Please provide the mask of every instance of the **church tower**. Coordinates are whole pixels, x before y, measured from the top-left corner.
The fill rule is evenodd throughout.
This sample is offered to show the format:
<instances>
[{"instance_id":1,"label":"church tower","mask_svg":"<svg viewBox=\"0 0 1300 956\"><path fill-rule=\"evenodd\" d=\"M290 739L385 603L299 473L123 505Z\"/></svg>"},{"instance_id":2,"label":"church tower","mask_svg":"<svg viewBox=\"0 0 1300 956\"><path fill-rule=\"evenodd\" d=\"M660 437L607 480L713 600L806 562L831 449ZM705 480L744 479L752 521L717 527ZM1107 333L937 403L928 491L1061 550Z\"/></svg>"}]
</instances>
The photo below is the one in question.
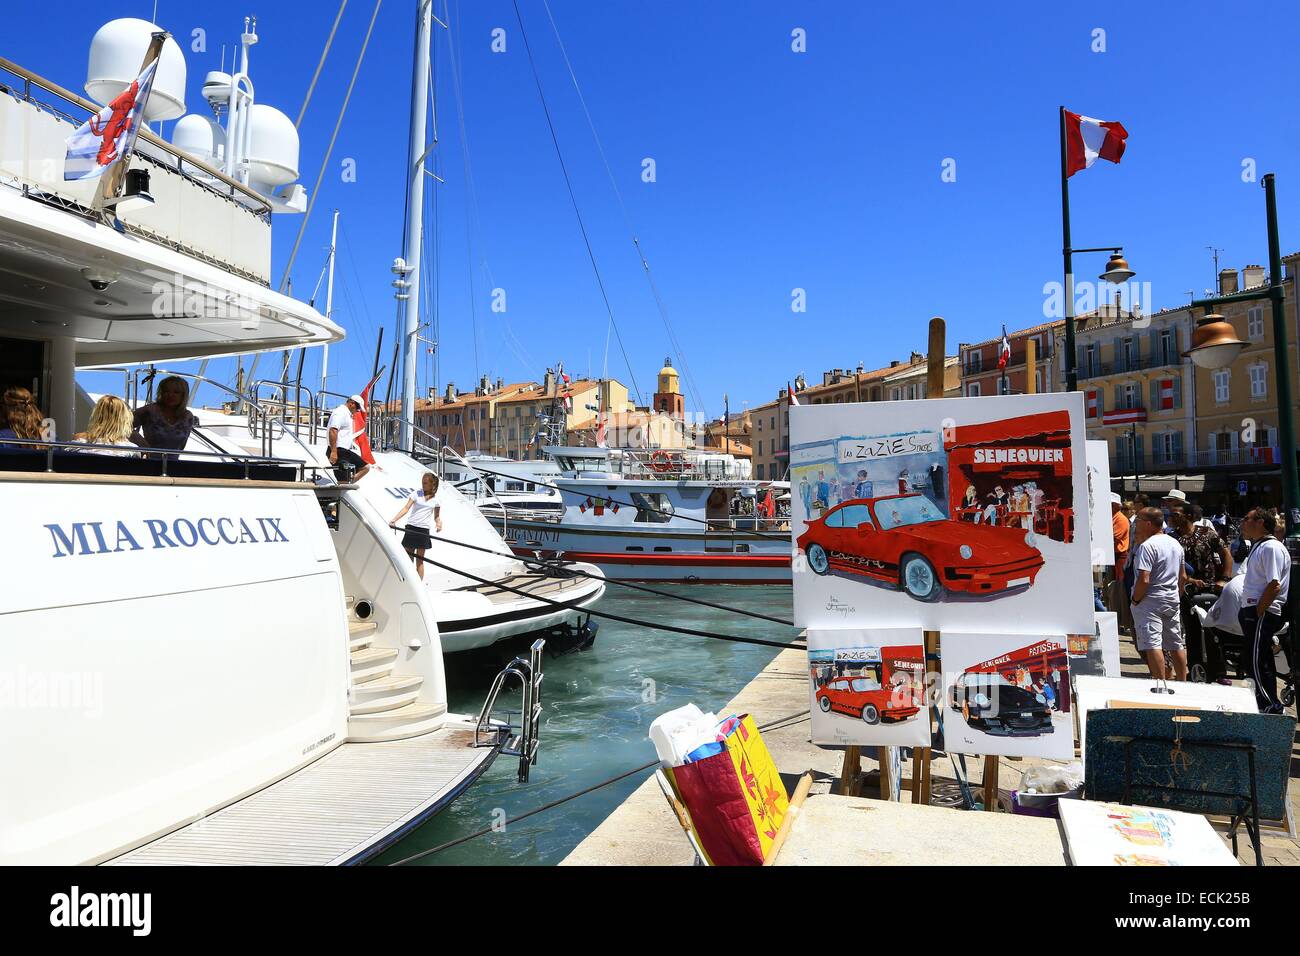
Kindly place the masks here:
<instances>
[{"instance_id":1,"label":"church tower","mask_svg":"<svg viewBox=\"0 0 1300 956\"><path fill-rule=\"evenodd\" d=\"M684 418L684 398L680 390L678 374L671 364L670 358L666 358L664 366L658 374L658 390L654 396L654 411L665 414L672 418L680 420Z\"/></svg>"}]
</instances>

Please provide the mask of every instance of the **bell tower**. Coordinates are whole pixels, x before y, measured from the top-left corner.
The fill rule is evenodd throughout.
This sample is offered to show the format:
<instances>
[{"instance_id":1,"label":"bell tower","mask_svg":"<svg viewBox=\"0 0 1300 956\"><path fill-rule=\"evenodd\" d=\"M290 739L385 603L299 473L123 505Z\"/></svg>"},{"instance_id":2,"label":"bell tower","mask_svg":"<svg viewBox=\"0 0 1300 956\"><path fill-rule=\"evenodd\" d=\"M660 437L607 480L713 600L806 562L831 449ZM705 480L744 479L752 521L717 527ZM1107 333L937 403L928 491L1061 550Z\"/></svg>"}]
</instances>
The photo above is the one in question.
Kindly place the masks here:
<instances>
[{"instance_id":1,"label":"bell tower","mask_svg":"<svg viewBox=\"0 0 1300 956\"><path fill-rule=\"evenodd\" d=\"M654 396L654 403L653 410L658 413L665 414L672 418L680 420L684 418L684 397L680 390L678 374L671 364L670 358L666 358L664 366L658 374L658 389Z\"/></svg>"}]
</instances>

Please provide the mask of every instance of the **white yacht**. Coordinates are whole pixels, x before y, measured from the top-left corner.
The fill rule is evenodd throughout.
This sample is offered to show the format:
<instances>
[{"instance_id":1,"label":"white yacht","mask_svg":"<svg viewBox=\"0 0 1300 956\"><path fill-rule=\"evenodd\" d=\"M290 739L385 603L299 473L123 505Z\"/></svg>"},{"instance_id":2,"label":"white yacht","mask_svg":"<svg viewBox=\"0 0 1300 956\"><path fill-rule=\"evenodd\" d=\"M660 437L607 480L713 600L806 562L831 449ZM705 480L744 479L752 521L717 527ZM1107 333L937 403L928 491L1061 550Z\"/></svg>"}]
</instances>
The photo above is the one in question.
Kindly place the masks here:
<instances>
[{"instance_id":1,"label":"white yacht","mask_svg":"<svg viewBox=\"0 0 1300 956\"><path fill-rule=\"evenodd\" d=\"M563 562L557 567L521 561L472 500L463 494L449 473L440 484L437 500L442 507L443 533L433 535L422 584L429 593L444 652L472 651L530 636L548 637L552 651L588 646L595 632L583 611L601 598L606 586L601 570L591 563ZM192 441L217 441L234 452L262 452L316 466L322 473L328 470L326 421L329 401L342 402L346 396L312 395L303 390L298 405L283 402L286 392L298 397L298 391L275 382L261 382L250 387L260 407L273 410L275 420L268 435L255 419L209 410L197 411L203 427ZM373 422L376 464L355 485L373 533L399 543L403 533L388 526L409 495L420 489L422 473L433 469L403 451L383 449L384 419Z\"/></svg>"},{"instance_id":2,"label":"white yacht","mask_svg":"<svg viewBox=\"0 0 1300 956\"><path fill-rule=\"evenodd\" d=\"M474 501L480 511L492 519L544 521L558 521L564 514L564 505L560 492L553 482L563 474L552 459L544 459L523 461L470 452L461 459L447 459L443 476Z\"/></svg>"},{"instance_id":3,"label":"white yacht","mask_svg":"<svg viewBox=\"0 0 1300 956\"><path fill-rule=\"evenodd\" d=\"M565 508L559 520L502 519L488 511L488 515L518 553L560 556L597 565L610 580L726 584L790 584L791 554L786 502L780 500L788 491L788 484L750 480L748 463L730 455L686 449L634 449L548 446L545 450L562 474L554 482Z\"/></svg>"},{"instance_id":4,"label":"white yacht","mask_svg":"<svg viewBox=\"0 0 1300 956\"><path fill-rule=\"evenodd\" d=\"M246 61L256 28L246 23L238 73L209 75L204 91L230 104L229 125L250 135L229 137L230 151L204 159L141 130L121 194L90 180L64 180L66 142L79 125L141 76L145 50L162 50L145 118L175 118L185 111L185 62L179 47L142 20L119 20L102 27L92 46L86 98L0 58L0 390L19 385L33 392L47 421L40 440L0 447L0 581L0 760L6 779L0 807L0 864L352 863L377 853L454 799L503 752L519 756L521 778L536 757L541 646L502 672L478 715L449 714L437 604L442 594L422 584L385 523L377 530L371 489L337 485L302 454L276 459L266 445L254 454L202 437L179 455L120 456L122 449L69 444L88 416L75 381L79 369L246 353L339 341L343 332L309 306L270 288L271 215L298 207L296 131L284 115L252 101ZM522 727L514 738L491 715L496 694L513 679L525 688ZM253 430L270 438L276 416L256 402L245 405ZM412 480L393 463L384 470L404 486Z\"/></svg>"}]
</instances>

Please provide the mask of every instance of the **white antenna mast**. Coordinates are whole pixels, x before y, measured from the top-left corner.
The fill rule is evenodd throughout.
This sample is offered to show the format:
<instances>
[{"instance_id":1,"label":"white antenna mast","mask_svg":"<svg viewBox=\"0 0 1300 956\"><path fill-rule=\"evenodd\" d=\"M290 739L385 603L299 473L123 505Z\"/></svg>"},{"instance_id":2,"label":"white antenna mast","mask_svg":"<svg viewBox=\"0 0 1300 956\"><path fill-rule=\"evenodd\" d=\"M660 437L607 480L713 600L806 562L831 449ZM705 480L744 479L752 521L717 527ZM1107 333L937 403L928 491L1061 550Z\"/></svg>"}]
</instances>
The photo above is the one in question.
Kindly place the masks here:
<instances>
[{"instance_id":1,"label":"white antenna mast","mask_svg":"<svg viewBox=\"0 0 1300 956\"><path fill-rule=\"evenodd\" d=\"M332 316L332 306L337 230L339 211L335 209L333 215L332 233L329 260L325 317L328 322ZM329 346L327 342L322 348L321 385L322 393L327 390L328 360Z\"/></svg>"}]
</instances>

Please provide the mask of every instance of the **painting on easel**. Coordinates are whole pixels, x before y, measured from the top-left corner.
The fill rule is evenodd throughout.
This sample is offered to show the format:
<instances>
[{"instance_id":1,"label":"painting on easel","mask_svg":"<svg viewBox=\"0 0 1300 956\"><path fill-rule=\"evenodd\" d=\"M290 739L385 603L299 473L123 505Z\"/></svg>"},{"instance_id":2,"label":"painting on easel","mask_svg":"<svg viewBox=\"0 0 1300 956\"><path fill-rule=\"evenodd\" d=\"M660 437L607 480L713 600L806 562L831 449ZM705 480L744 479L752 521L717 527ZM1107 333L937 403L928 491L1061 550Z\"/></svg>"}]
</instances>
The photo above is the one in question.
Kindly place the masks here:
<instances>
[{"instance_id":1,"label":"painting on easel","mask_svg":"<svg viewBox=\"0 0 1300 956\"><path fill-rule=\"evenodd\" d=\"M926 697L924 645L921 629L810 629L808 633L808 656L810 676L812 742L825 745L930 746L930 731Z\"/></svg>"},{"instance_id":2,"label":"painting on easel","mask_svg":"<svg viewBox=\"0 0 1300 956\"><path fill-rule=\"evenodd\" d=\"M790 408L795 622L806 627L872 626L1006 630L1082 633L1093 629L1091 559L1082 394L1056 394L801 406Z\"/></svg>"},{"instance_id":3,"label":"painting on easel","mask_svg":"<svg viewBox=\"0 0 1300 956\"><path fill-rule=\"evenodd\" d=\"M1065 635L1034 637L948 632L943 633L941 650L943 675L943 728L945 749L958 753L1070 759L1074 755L1073 710L1068 667L1067 640Z\"/></svg>"}]
</instances>

